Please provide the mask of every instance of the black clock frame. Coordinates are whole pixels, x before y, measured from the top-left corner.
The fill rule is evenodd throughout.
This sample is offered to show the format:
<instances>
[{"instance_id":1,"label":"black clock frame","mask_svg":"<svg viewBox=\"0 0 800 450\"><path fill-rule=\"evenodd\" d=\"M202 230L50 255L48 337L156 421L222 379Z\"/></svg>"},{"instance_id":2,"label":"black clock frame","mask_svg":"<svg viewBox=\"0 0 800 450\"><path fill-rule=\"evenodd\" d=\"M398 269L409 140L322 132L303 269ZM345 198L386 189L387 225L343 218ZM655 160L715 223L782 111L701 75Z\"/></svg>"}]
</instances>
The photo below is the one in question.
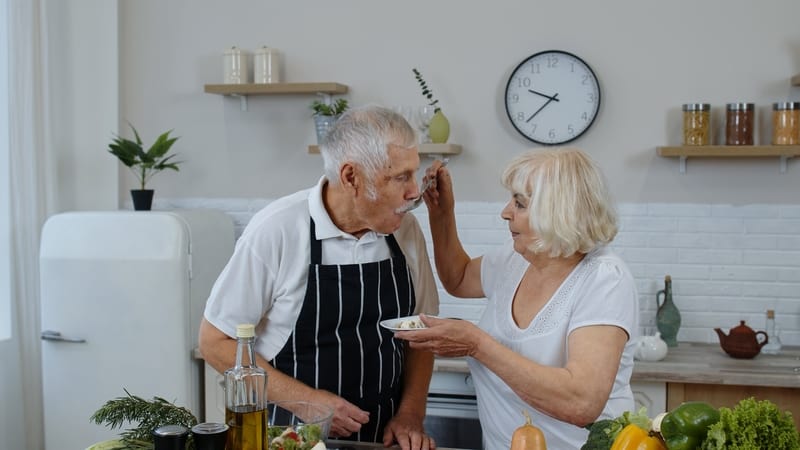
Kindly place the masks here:
<instances>
[{"instance_id":1,"label":"black clock frame","mask_svg":"<svg viewBox=\"0 0 800 450\"><path fill-rule=\"evenodd\" d=\"M582 58L572 53L561 50L545 50L533 54L521 61L510 73L504 92L504 105L506 113L510 123L518 133L528 140L541 145L550 146L557 146L566 144L574 141L586 133L591 127L599 115L602 102L602 91L599 79L590 65ZM551 53L559 53L575 59L581 62L589 71L596 82L598 90L597 103L597 112L586 127L580 133L565 141L554 143L539 141L529 136L517 127L513 119L509 110L508 99L508 91L515 73L530 60L540 55Z\"/></svg>"}]
</instances>

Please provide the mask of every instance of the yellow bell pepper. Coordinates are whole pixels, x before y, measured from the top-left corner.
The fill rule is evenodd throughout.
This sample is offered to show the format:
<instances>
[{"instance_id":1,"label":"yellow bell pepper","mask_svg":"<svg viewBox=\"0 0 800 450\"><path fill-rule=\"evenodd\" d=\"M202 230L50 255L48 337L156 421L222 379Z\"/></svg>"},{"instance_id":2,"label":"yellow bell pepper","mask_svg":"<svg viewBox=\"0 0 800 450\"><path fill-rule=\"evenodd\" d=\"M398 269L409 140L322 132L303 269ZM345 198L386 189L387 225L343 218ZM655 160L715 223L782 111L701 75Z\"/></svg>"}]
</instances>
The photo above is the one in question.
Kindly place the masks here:
<instances>
[{"instance_id":1,"label":"yellow bell pepper","mask_svg":"<svg viewBox=\"0 0 800 450\"><path fill-rule=\"evenodd\" d=\"M658 437L650 436L648 432L634 424L630 424L624 427L614 441L611 450L667 450L665 445Z\"/></svg>"}]
</instances>

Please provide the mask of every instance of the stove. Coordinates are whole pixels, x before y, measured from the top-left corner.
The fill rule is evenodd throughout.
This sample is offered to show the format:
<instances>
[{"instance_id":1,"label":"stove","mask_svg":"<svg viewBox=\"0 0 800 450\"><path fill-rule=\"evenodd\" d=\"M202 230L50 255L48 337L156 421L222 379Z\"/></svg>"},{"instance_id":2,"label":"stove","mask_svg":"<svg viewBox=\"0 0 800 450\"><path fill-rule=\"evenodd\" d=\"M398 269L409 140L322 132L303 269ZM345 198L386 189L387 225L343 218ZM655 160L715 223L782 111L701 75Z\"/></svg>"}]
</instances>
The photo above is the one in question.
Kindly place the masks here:
<instances>
[{"instance_id":1,"label":"stove","mask_svg":"<svg viewBox=\"0 0 800 450\"><path fill-rule=\"evenodd\" d=\"M424 425L427 433L434 438L438 447L444 447L470 449L482 449L482 434L478 416L476 396L472 379L464 358L436 359L428 395L426 415Z\"/></svg>"}]
</instances>

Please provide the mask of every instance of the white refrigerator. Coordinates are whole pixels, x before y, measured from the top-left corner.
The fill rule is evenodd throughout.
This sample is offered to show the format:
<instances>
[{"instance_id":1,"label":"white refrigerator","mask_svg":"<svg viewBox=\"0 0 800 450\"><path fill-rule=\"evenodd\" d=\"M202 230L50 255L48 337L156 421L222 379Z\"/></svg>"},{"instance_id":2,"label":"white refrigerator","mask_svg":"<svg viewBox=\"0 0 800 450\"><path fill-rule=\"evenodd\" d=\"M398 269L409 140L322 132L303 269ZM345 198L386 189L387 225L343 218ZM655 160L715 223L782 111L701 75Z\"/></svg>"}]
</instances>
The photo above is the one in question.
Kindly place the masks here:
<instances>
[{"instance_id":1,"label":"white refrigerator","mask_svg":"<svg viewBox=\"0 0 800 450\"><path fill-rule=\"evenodd\" d=\"M40 253L41 322L45 444L46 450L83 449L96 442L117 437L122 430L90 423L90 416L108 400L126 395L123 389L147 400L157 396L189 408L201 421L203 417L203 364L193 356L203 309L213 284L232 253L235 241L233 222L224 212L209 210L184 210L167 212L122 211L104 212L71 212L52 216L43 227Z\"/></svg>"}]
</instances>

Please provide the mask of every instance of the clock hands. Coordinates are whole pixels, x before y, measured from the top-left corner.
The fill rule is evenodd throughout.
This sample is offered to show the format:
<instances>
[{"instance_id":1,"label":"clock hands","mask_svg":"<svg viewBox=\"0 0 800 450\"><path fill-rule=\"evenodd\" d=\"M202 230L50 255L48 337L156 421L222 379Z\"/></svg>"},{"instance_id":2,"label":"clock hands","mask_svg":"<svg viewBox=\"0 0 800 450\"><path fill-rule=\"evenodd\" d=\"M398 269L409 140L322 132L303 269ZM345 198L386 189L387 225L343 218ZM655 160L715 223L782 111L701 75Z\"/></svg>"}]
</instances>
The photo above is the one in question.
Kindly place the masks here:
<instances>
[{"instance_id":1,"label":"clock hands","mask_svg":"<svg viewBox=\"0 0 800 450\"><path fill-rule=\"evenodd\" d=\"M558 101L560 100L556 98L558 94L552 97L534 90L532 89L528 89L528 92L533 93L546 98L550 99L551 100Z\"/></svg>"},{"instance_id":2,"label":"clock hands","mask_svg":"<svg viewBox=\"0 0 800 450\"><path fill-rule=\"evenodd\" d=\"M557 97L559 93L555 93L553 97L548 97L548 100L538 109L526 120L526 123L531 121L537 114L549 104L553 101L559 101Z\"/></svg>"}]
</instances>

